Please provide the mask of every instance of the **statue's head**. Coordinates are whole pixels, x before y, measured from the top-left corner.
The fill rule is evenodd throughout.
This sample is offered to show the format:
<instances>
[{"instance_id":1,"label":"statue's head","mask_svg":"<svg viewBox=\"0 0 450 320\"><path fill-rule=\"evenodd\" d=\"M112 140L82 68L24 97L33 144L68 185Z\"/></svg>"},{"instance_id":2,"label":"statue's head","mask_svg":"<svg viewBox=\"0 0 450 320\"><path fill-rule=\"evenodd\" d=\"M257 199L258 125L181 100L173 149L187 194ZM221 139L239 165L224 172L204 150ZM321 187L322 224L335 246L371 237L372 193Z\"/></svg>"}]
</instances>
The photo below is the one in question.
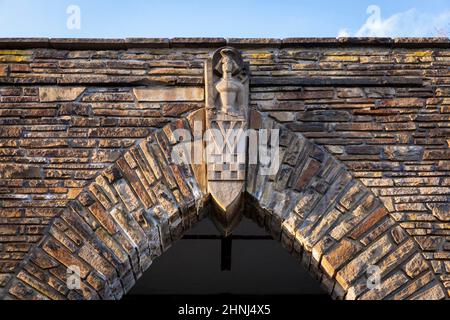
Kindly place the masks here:
<instances>
[{"instance_id":1,"label":"statue's head","mask_svg":"<svg viewBox=\"0 0 450 320\"><path fill-rule=\"evenodd\" d=\"M230 74L232 73L238 68L239 68L237 64L234 60L232 56L233 53L232 50L226 48L222 50L221 49L220 53L222 57L222 71L225 75L226 73Z\"/></svg>"}]
</instances>

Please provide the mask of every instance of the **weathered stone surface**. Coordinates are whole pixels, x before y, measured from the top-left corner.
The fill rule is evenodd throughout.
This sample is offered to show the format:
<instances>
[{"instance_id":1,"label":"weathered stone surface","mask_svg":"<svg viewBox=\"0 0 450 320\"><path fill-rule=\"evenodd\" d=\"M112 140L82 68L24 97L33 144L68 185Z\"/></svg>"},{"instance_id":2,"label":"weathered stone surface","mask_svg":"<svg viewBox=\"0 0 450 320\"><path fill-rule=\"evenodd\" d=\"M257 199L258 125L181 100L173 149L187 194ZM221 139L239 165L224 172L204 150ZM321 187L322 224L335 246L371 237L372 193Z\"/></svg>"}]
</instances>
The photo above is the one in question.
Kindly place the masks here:
<instances>
[{"instance_id":1,"label":"weathered stone surface","mask_svg":"<svg viewBox=\"0 0 450 320\"><path fill-rule=\"evenodd\" d=\"M296 189L300 190L304 188L315 174L317 173L320 168L320 163L314 159L310 159L308 163L298 177L296 182L295 185Z\"/></svg>"},{"instance_id":2,"label":"weathered stone surface","mask_svg":"<svg viewBox=\"0 0 450 320\"><path fill-rule=\"evenodd\" d=\"M393 245L388 236L386 235L367 248L361 253L353 259L342 269L337 273L336 278L339 282L344 288L348 288L351 284L351 282L355 279L363 272L367 269L369 265L372 265L393 249Z\"/></svg>"},{"instance_id":3,"label":"weathered stone surface","mask_svg":"<svg viewBox=\"0 0 450 320\"><path fill-rule=\"evenodd\" d=\"M346 239L337 244L339 245L329 253L323 256L322 261L322 266L329 276L332 277L338 269L346 263L353 256L360 250L361 246L354 242Z\"/></svg>"},{"instance_id":4,"label":"weathered stone surface","mask_svg":"<svg viewBox=\"0 0 450 320\"><path fill-rule=\"evenodd\" d=\"M8 65L6 64L0 64L0 77L6 77L8 74Z\"/></svg>"},{"instance_id":5,"label":"weathered stone surface","mask_svg":"<svg viewBox=\"0 0 450 320\"><path fill-rule=\"evenodd\" d=\"M409 277L414 278L424 271L428 269L428 266L420 253L417 253L412 259L405 264L404 269L404 270Z\"/></svg>"},{"instance_id":6,"label":"weathered stone surface","mask_svg":"<svg viewBox=\"0 0 450 320\"><path fill-rule=\"evenodd\" d=\"M122 210L118 208L114 208L111 212L111 214L123 230L127 236L131 239L135 246L141 250L143 250L146 246L146 238L144 233L132 216L127 214Z\"/></svg>"},{"instance_id":7,"label":"weathered stone surface","mask_svg":"<svg viewBox=\"0 0 450 320\"><path fill-rule=\"evenodd\" d=\"M129 211L132 211L139 207L139 202L128 183L123 179L120 180L114 183L114 186L119 196Z\"/></svg>"},{"instance_id":8,"label":"weathered stone surface","mask_svg":"<svg viewBox=\"0 0 450 320\"><path fill-rule=\"evenodd\" d=\"M47 102L68 101L72 101L76 100L79 95L87 88L83 87L39 87L39 98L41 102Z\"/></svg>"},{"instance_id":9,"label":"weathered stone surface","mask_svg":"<svg viewBox=\"0 0 450 320\"><path fill-rule=\"evenodd\" d=\"M346 193L339 201L339 202L344 208L348 210L358 204L362 197L365 195L366 192L360 183L355 183Z\"/></svg>"},{"instance_id":10,"label":"weathered stone surface","mask_svg":"<svg viewBox=\"0 0 450 320\"><path fill-rule=\"evenodd\" d=\"M412 161L417 160L415 161L421 160L424 148L421 146L389 146L384 148L384 153L387 159L401 161Z\"/></svg>"},{"instance_id":11,"label":"weathered stone surface","mask_svg":"<svg viewBox=\"0 0 450 320\"><path fill-rule=\"evenodd\" d=\"M442 221L450 221L450 206L447 202L447 204L438 204L433 206L432 213L435 217Z\"/></svg>"},{"instance_id":12,"label":"weathered stone surface","mask_svg":"<svg viewBox=\"0 0 450 320\"><path fill-rule=\"evenodd\" d=\"M436 283L430 288L422 291L409 297L409 299L414 300L439 300L445 298L445 293L441 287L438 283Z\"/></svg>"},{"instance_id":13,"label":"weathered stone surface","mask_svg":"<svg viewBox=\"0 0 450 320\"><path fill-rule=\"evenodd\" d=\"M87 265L78 258L71 254L71 253L55 240L49 237L45 242L42 248L45 251L54 258L67 267L74 266L79 267L81 277L85 278L90 270Z\"/></svg>"},{"instance_id":14,"label":"weathered stone surface","mask_svg":"<svg viewBox=\"0 0 450 320\"><path fill-rule=\"evenodd\" d=\"M97 202L95 203L89 207L90 212L95 216L106 230L111 234L115 234L117 230L117 227L107 211L100 205L101 204Z\"/></svg>"},{"instance_id":15,"label":"weathered stone surface","mask_svg":"<svg viewBox=\"0 0 450 320\"><path fill-rule=\"evenodd\" d=\"M408 279L402 272L398 272L385 280L380 284L380 288L370 290L369 292L360 297L361 300L378 300L382 299L388 295L392 292L400 287L408 281Z\"/></svg>"},{"instance_id":16,"label":"weathered stone surface","mask_svg":"<svg viewBox=\"0 0 450 320\"><path fill-rule=\"evenodd\" d=\"M419 278L415 281L406 286L391 296L390 299L395 300L399 300L406 299L415 292L419 290L430 282L434 280L434 276L431 272L427 272L426 274Z\"/></svg>"},{"instance_id":17,"label":"weathered stone surface","mask_svg":"<svg viewBox=\"0 0 450 320\"><path fill-rule=\"evenodd\" d=\"M192 177L190 167L176 167L170 155L178 120L194 110L201 115L206 103L204 85L208 82L203 72L206 57L218 46L227 44L224 39L38 40L5 40L0 45L9 47L0 51L0 175L0 295L6 292L9 298L57 298L52 289L69 299L120 298L155 258L195 222L201 219L206 184L199 176L205 176L206 167L199 166ZM244 60L250 67L250 124L256 128L281 128L280 144L283 163L280 170L272 176L261 176L261 167L249 167L247 190L261 206L250 215L279 239L292 254L304 256L304 263L325 285L333 297L400 299L450 297L449 215L448 206L450 160L448 132L450 97L448 73L448 41L419 39L327 39L230 39L228 44L237 44ZM375 294L364 289L363 260L347 268L381 239L389 238L388 252L381 248L366 260L379 266L383 273L382 290ZM82 289L67 293L61 287L67 275L65 263L84 262L88 277L82 280ZM123 208L121 224L110 214L113 207ZM349 171L349 183L338 181L341 170ZM339 275L343 284L325 276L322 272ZM90 264L98 265L102 272L94 271ZM168 121L174 125L158 131ZM53 252L47 241L57 243ZM205 123L204 116L195 116L196 120ZM352 279L360 271L361 278ZM31 262L22 266L21 260Z\"/></svg>"},{"instance_id":18,"label":"weathered stone surface","mask_svg":"<svg viewBox=\"0 0 450 320\"><path fill-rule=\"evenodd\" d=\"M26 286L25 284L20 281L16 280L15 279L8 292L19 299L28 300L50 300L45 295L41 294L35 290L30 287Z\"/></svg>"},{"instance_id":19,"label":"weathered stone surface","mask_svg":"<svg viewBox=\"0 0 450 320\"><path fill-rule=\"evenodd\" d=\"M90 245L86 244L81 247L78 253L79 257L90 264L93 268L95 270L99 272L108 279L112 279L116 275L116 271L110 263L94 251L94 249Z\"/></svg>"},{"instance_id":20,"label":"weathered stone surface","mask_svg":"<svg viewBox=\"0 0 450 320\"><path fill-rule=\"evenodd\" d=\"M29 285L33 288L40 292L52 300L63 300L64 296L59 293L37 279L33 278L32 276L27 273L23 271L21 271L17 276L17 278L21 280L25 283Z\"/></svg>"},{"instance_id":21,"label":"weathered stone surface","mask_svg":"<svg viewBox=\"0 0 450 320\"><path fill-rule=\"evenodd\" d=\"M182 87L159 87L157 88L140 88L132 89L138 101L149 102L179 101L204 101L204 89L197 87L188 88Z\"/></svg>"},{"instance_id":22,"label":"weathered stone surface","mask_svg":"<svg viewBox=\"0 0 450 320\"><path fill-rule=\"evenodd\" d=\"M385 216L389 213L388 212L385 207L380 207L369 215L361 224L354 229L350 235L351 238L356 239L358 238L366 232L374 225Z\"/></svg>"}]
</instances>

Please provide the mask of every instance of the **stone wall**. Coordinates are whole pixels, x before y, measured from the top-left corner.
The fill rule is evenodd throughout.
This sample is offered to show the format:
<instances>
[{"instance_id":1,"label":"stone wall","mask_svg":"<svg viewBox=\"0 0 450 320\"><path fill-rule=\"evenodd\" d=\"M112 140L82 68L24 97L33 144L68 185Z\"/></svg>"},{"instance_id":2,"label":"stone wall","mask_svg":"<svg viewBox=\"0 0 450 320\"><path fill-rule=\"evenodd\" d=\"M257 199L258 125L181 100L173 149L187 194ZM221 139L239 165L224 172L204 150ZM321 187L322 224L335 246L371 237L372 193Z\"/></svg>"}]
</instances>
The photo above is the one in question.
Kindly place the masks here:
<instances>
[{"instance_id":1,"label":"stone wall","mask_svg":"<svg viewBox=\"0 0 450 320\"><path fill-rule=\"evenodd\" d=\"M290 212L304 218L297 208L307 189L327 195L329 181L318 183L323 159L313 156L306 162L287 162L281 173L260 187L265 188L276 181L282 199L292 187L296 195L274 226L266 225L282 241L281 229L289 230L283 244L295 254L294 243L307 253L307 266L336 297L357 298L406 298L411 297L448 298L450 293L450 266L449 159L450 54L448 39L231 39L134 39L120 40L46 39L0 39L0 288L12 298L52 298L69 295L46 283L62 282L60 254L39 263L33 260L42 247L48 256L55 246L72 253L93 249L66 237L69 231L65 217L71 204L94 197L98 211L113 209L104 191L98 195L99 181L106 171L125 160L130 170L137 168L126 154L158 133L163 126L204 107L204 62L216 48L226 45L237 47L250 66L250 104L265 124L275 122L329 157L351 177L341 191L364 190L359 202L370 196L379 201L377 218L364 225L366 229L349 241L347 233L327 233L342 220L336 219L339 211L354 215L358 202L328 212L328 206L339 203L337 196L329 198L322 214L315 213L304 227ZM362 278L356 271L351 283L343 270L375 240L384 241L381 247L388 251L372 261L384 265L386 287L391 286L378 296L372 296L357 287ZM109 295L88 283L90 295L74 292L71 298L120 297L142 270L120 271L120 277L108 279L110 288L118 290ZM339 262L322 252L314 257L313 247L328 236L334 240L329 252L352 252L348 260ZM274 217L274 200L251 197L257 200L253 211ZM326 227L312 239L298 231L321 225ZM346 229L349 233L364 220L362 212L359 220L354 220ZM180 188L178 182L168 188L172 194ZM102 222L95 212L90 210L93 221ZM343 282L337 288L335 278L339 273ZM294 171L298 186L290 185ZM176 206L190 211L175 198ZM401 264L393 265L390 261L399 257ZM87 200L82 205L88 207L94 205ZM420 271L408 271L412 264ZM100 254L106 249L93 248ZM94 223L92 231L101 230ZM126 211L132 215L137 208ZM146 211L152 206L144 204ZM126 252L131 261L134 256Z\"/></svg>"}]
</instances>

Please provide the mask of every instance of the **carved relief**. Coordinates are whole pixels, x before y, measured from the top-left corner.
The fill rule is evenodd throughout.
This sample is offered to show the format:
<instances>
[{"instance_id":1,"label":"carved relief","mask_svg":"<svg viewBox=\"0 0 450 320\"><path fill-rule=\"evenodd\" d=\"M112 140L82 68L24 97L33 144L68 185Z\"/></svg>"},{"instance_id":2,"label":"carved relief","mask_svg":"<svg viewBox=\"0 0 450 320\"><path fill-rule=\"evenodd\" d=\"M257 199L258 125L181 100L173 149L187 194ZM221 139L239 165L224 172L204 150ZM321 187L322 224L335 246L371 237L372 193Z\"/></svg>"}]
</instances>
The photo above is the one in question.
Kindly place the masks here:
<instances>
[{"instance_id":1,"label":"carved relief","mask_svg":"<svg viewBox=\"0 0 450 320\"><path fill-rule=\"evenodd\" d=\"M245 181L246 169L246 139L248 104L248 68L244 63L238 51L233 48L225 47L217 50L207 62L205 73L206 85L206 118L206 150L207 172L207 185L215 206L213 218L216 224L223 233L228 234L239 221L241 214L241 199Z\"/></svg>"}]
</instances>

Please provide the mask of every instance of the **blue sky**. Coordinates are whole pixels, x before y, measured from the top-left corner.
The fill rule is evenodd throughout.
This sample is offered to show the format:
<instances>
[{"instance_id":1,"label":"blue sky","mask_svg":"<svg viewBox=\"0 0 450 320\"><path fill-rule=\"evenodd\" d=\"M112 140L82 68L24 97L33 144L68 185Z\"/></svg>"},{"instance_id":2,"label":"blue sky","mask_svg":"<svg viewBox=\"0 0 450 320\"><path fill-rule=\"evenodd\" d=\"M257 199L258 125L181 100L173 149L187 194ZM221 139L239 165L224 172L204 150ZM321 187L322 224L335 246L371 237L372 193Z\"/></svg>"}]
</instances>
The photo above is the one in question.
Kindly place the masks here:
<instances>
[{"instance_id":1,"label":"blue sky","mask_svg":"<svg viewBox=\"0 0 450 320\"><path fill-rule=\"evenodd\" d=\"M93 37L112 38L135 37L321 37L352 36L450 36L450 0L341 0L337 1L315 0L300 1L286 0L270 1L258 0L197 1L167 0L162 1L126 0L0 0L0 37Z\"/></svg>"}]
</instances>

